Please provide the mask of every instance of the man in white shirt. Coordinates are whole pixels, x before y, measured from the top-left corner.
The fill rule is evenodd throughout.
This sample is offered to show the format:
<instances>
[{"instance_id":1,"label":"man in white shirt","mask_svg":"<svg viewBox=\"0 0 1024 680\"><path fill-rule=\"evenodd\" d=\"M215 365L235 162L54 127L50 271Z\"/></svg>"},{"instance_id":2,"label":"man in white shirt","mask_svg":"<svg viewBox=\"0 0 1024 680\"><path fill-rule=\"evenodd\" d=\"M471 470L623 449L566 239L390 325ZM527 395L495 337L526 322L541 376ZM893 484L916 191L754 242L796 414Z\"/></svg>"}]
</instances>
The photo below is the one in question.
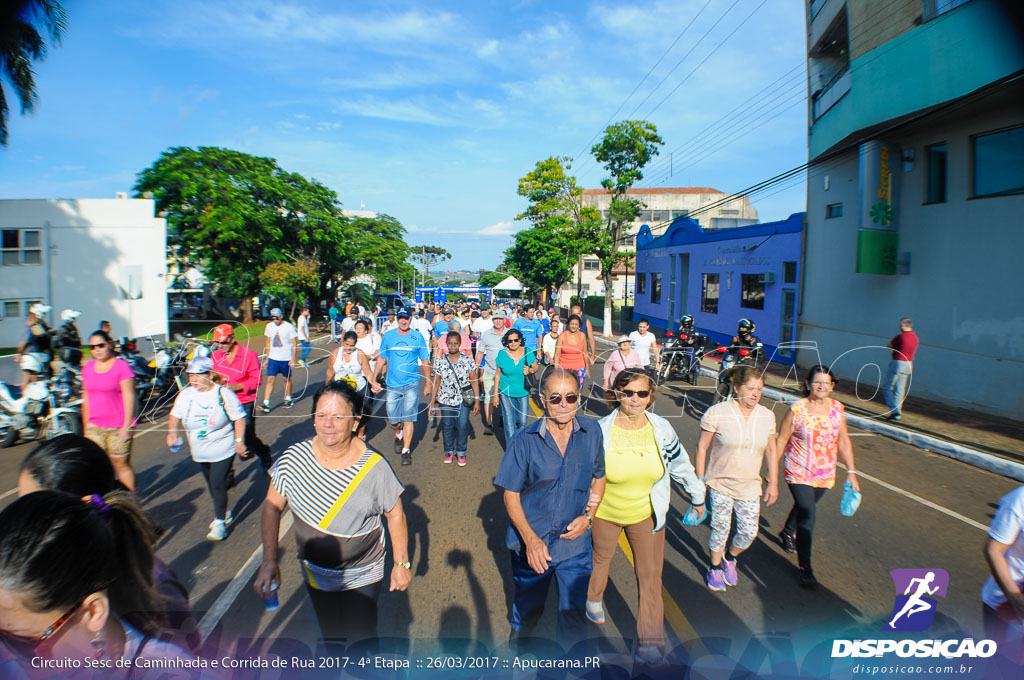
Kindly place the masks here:
<instances>
[{"instance_id":1,"label":"man in white shirt","mask_svg":"<svg viewBox=\"0 0 1024 680\"><path fill-rule=\"evenodd\" d=\"M380 333L382 336L392 329L398 328L395 311L394 308L387 310L387 317L381 326Z\"/></svg>"},{"instance_id":2,"label":"man in white shirt","mask_svg":"<svg viewBox=\"0 0 1024 680\"><path fill-rule=\"evenodd\" d=\"M283 320L283 311L279 308L273 308L271 312L272 321L267 326L265 330L265 344L263 360L263 366L267 373L267 381L264 392L264 399L260 409L265 413L271 412L269 402L277 375L283 375L285 382L284 408L291 408L293 404L291 393L292 382L290 368L295 363L297 346L295 342L298 336L295 326Z\"/></svg>"},{"instance_id":3,"label":"man in white shirt","mask_svg":"<svg viewBox=\"0 0 1024 680\"><path fill-rule=\"evenodd\" d=\"M342 331L341 335L353 330L355 323L359 318L360 314L358 308L355 304L352 304L349 315L343 319L341 323Z\"/></svg>"},{"instance_id":4,"label":"man in white shirt","mask_svg":"<svg viewBox=\"0 0 1024 680\"><path fill-rule=\"evenodd\" d=\"M310 337L309 323L310 311L308 306L304 306L301 311L298 320L298 338L302 347L302 351L298 364L303 367L307 367L309 365L306 360L311 352L312 348Z\"/></svg>"},{"instance_id":5,"label":"man in white shirt","mask_svg":"<svg viewBox=\"0 0 1024 680\"><path fill-rule=\"evenodd\" d=\"M411 323L413 329L421 333L429 349L431 344L432 326L426 318L426 312L424 309L420 309ZM397 328L397 321L394 327Z\"/></svg>"}]
</instances>

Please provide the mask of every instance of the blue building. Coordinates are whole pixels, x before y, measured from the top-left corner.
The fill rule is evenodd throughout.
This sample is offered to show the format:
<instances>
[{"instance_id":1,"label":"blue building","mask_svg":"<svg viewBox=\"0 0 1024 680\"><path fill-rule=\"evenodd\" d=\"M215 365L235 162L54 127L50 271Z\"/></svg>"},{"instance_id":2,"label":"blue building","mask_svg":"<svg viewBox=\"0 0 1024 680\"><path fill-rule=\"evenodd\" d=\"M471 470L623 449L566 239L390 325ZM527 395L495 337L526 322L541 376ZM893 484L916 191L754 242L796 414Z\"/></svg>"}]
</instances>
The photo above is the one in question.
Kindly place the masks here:
<instances>
[{"instance_id":1,"label":"blue building","mask_svg":"<svg viewBox=\"0 0 1024 680\"><path fill-rule=\"evenodd\" d=\"M764 344L769 356L784 363L792 363L792 348L797 311L801 245L804 213L795 213L786 220L736 228L705 230L690 218L676 218L664 234L654 237L646 224L637 235L637 270L634 321L646 318L655 329L677 329L680 316L687 313L694 317L696 327L716 342L728 342L736 333L738 319L748 318L756 324L756 334Z\"/></svg>"}]
</instances>

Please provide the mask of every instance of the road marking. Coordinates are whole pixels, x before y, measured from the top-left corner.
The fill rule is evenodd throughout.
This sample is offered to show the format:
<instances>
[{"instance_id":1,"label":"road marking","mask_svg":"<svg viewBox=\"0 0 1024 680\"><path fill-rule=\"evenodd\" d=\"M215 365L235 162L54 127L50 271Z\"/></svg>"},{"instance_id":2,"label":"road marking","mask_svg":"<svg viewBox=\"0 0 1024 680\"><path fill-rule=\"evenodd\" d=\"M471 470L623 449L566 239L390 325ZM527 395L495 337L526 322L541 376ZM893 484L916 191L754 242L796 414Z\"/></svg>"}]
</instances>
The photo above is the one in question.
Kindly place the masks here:
<instances>
[{"instance_id":1,"label":"road marking","mask_svg":"<svg viewBox=\"0 0 1024 680\"><path fill-rule=\"evenodd\" d=\"M663 585L662 592L664 607L664 617L679 640L683 642L693 640L694 642L691 654L699 656L707 653L699 636L678 605ZM631 565L635 567L634 557L624 531L619 536L618 543Z\"/></svg>"},{"instance_id":2,"label":"road marking","mask_svg":"<svg viewBox=\"0 0 1024 680\"><path fill-rule=\"evenodd\" d=\"M201 638L201 644L205 643L210 634L235 601L244 588L248 586L249 582L258 569L262 553L262 545L256 548L248 559L242 566L198 624L198 628ZM293 514L289 510L281 521L278 540L280 542L290 529L293 523Z\"/></svg>"},{"instance_id":3,"label":"road marking","mask_svg":"<svg viewBox=\"0 0 1024 680\"><path fill-rule=\"evenodd\" d=\"M856 475L861 479L866 479L894 492L916 501L924 505L979 529L986 532L988 531L989 527L962 515L914 494L899 488L863 472L864 471L858 470ZM837 466L846 469L846 466L841 463L837 463Z\"/></svg>"},{"instance_id":4,"label":"road marking","mask_svg":"<svg viewBox=\"0 0 1024 680\"><path fill-rule=\"evenodd\" d=\"M0 500L2 500L13 494L17 493L17 488L14 488L0 495Z\"/></svg>"},{"instance_id":5,"label":"road marking","mask_svg":"<svg viewBox=\"0 0 1024 680\"><path fill-rule=\"evenodd\" d=\"M870 437L877 436L873 433L847 433L852 437L857 436L866 437Z\"/></svg>"}]
</instances>

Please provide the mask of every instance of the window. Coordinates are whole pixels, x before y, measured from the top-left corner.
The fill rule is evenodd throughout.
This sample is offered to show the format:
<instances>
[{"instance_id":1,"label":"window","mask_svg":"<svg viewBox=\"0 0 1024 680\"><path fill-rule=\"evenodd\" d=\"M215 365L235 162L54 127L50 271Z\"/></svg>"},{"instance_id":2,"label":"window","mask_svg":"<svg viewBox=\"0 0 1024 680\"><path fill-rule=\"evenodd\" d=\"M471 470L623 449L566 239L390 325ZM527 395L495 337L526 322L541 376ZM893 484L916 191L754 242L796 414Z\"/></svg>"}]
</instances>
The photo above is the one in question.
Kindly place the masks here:
<instances>
[{"instance_id":1,"label":"window","mask_svg":"<svg viewBox=\"0 0 1024 680\"><path fill-rule=\"evenodd\" d=\"M651 297L650 299L652 304L660 304L661 286L661 273L651 273Z\"/></svg>"},{"instance_id":2,"label":"window","mask_svg":"<svg viewBox=\"0 0 1024 680\"><path fill-rule=\"evenodd\" d=\"M42 263L40 244L40 230L33 230L4 229L0 235L0 265L18 265L22 264L37 265Z\"/></svg>"},{"instance_id":3,"label":"window","mask_svg":"<svg viewBox=\"0 0 1024 680\"><path fill-rule=\"evenodd\" d=\"M670 211L664 210L659 210L655 211L652 211L652 221L664 221L670 219Z\"/></svg>"},{"instance_id":4,"label":"window","mask_svg":"<svg viewBox=\"0 0 1024 680\"><path fill-rule=\"evenodd\" d=\"M972 141L973 145L973 197L979 197L1018 194L1024 192L1024 126L1013 129L974 137Z\"/></svg>"},{"instance_id":5,"label":"window","mask_svg":"<svg viewBox=\"0 0 1024 680\"><path fill-rule=\"evenodd\" d=\"M929 146L926 150L927 166L927 191L925 199L925 203L941 203L947 201L947 150L946 143Z\"/></svg>"},{"instance_id":6,"label":"window","mask_svg":"<svg viewBox=\"0 0 1024 680\"><path fill-rule=\"evenodd\" d=\"M647 273L638 273L636 280L636 294L644 294L646 291L646 287Z\"/></svg>"},{"instance_id":7,"label":"window","mask_svg":"<svg viewBox=\"0 0 1024 680\"><path fill-rule=\"evenodd\" d=\"M797 263L794 261L790 261L786 262L783 262L783 283L790 284L795 284L797 281Z\"/></svg>"},{"instance_id":8,"label":"window","mask_svg":"<svg viewBox=\"0 0 1024 680\"><path fill-rule=\"evenodd\" d=\"M740 306L746 308L764 310L764 301L765 285L760 274L741 274L742 284Z\"/></svg>"},{"instance_id":9,"label":"window","mask_svg":"<svg viewBox=\"0 0 1024 680\"><path fill-rule=\"evenodd\" d=\"M672 210L671 213L672 220L680 217L684 217L688 216L689 212L688 210Z\"/></svg>"},{"instance_id":10,"label":"window","mask_svg":"<svg viewBox=\"0 0 1024 680\"><path fill-rule=\"evenodd\" d=\"M20 305L19 301L15 300L2 301L2 318L16 318L20 316L20 312L19 311Z\"/></svg>"},{"instance_id":11,"label":"window","mask_svg":"<svg viewBox=\"0 0 1024 680\"><path fill-rule=\"evenodd\" d=\"M600 264L599 260L589 259L583 261L583 267L584 271L600 271Z\"/></svg>"},{"instance_id":12,"label":"window","mask_svg":"<svg viewBox=\"0 0 1024 680\"><path fill-rule=\"evenodd\" d=\"M703 274L701 311L707 313L718 314L719 285L719 274Z\"/></svg>"},{"instance_id":13,"label":"window","mask_svg":"<svg viewBox=\"0 0 1024 680\"><path fill-rule=\"evenodd\" d=\"M739 210L735 209L720 209L720 214L724 216L739 216Z\"/></svg>"},{"instance_id":14,"label":"window","mask_svg":"<svg viewBox=\"0 0 1024 680\"><path fill-rule=\"evenodd\" d=\"M826 213L825 218L828 219L842 217L843 211L843 207L842 203L838 203L834 204L830 204L826 206Z\"/></svg>"},{"instance_id":15,"label":"window","mask_svg":"<svg viewBox=\"0 0 1024 680\"><path fill-rule=\"evenodd\" d=\"M652 221L652 211L648 210L641 210L639 214L635 219L641 221L648 222Z\"/></svg>"}]
</instances>

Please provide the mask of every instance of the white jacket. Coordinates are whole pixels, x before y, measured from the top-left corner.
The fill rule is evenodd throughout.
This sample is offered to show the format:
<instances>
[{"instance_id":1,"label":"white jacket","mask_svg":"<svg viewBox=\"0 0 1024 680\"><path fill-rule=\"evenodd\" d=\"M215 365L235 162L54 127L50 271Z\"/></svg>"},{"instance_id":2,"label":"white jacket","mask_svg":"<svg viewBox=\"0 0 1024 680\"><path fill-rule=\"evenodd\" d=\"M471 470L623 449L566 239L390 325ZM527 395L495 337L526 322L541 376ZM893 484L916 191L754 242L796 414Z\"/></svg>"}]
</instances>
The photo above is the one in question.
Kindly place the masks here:
<instances>
[{"instance_id":1,"label":"white jacket","mask_svg":"<svg viewBox=\"0 0 1024 680\"><path fill-rule=\"evenodd\" d=\"M681 444L672 425L664 418L648 410L646 414L653 427L655 437L664 465L665 473L654 485L651 492L651 502L655 517L654 533L664 528L671 495L670 477L681 483L691 499L691 503L699 506L705 502L706 486L697 476L687 453ZM606 457L608 453L607 447L610 441L610 432L619 410L615 409L607 416L599 420L603 435Z\"/></svg>"}]
</instances>

